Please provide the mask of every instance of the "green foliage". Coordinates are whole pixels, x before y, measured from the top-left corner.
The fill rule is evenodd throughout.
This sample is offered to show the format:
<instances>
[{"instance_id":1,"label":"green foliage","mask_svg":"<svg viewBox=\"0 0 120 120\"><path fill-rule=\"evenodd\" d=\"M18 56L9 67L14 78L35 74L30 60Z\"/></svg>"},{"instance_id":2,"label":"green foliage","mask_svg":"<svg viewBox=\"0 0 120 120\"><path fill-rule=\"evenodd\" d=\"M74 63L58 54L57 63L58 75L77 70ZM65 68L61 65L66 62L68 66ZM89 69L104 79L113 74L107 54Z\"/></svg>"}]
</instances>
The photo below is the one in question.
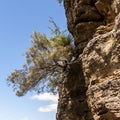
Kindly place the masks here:
<instances>
[{"instance_id":1,"label":"green foliage","mask_svg":"<svg viewBox=\"0 0 120 120\"><path fill-rule=\"evenodd\" d=\"M57 0L60 5L63 1L64 0Z\"/></svg>"},{"instance_id":2,"label":"green foliage","mask_svg":"<svg viewBox=\"0 0 120 120\"><path fill-rule=\"evenodd\" d=\"M54 30L51 29L54 34L53 37L49 38L47 38L45 34L42 34L38 32L34 32L31 37L32 37L32 46L29 48L28 49L26 53L26 63L21 70L14 70L8 78L8 83L12 83L13 87L13 88L17 93L18 96L20 96L24 95L27 91L34 90L38 92L42 92L45 90L55 93L57 92L58 80L60 79L63 72L64 65L64 61L70 61L72 58L72 51L73 49L70 43L72 43L70 41L71 39L69 34L65 35L64 32L60 32L56 24L55 23L53 24L55 28Z\"/></svg>"}]
</instances>

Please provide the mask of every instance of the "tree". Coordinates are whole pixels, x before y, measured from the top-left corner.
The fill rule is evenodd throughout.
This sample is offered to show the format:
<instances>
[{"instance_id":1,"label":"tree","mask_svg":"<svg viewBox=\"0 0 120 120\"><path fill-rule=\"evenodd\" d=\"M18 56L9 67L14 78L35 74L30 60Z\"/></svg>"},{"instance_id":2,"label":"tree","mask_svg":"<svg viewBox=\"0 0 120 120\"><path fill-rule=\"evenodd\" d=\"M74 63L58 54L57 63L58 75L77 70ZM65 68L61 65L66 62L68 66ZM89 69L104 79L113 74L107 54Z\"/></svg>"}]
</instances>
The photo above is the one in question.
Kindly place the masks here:
<instances>
[{"instance_id":1,"label":"tree","mask_svg":"<svg viewBox=\"0 0 120 120\"><path fill-rule=\"evenodd\" d=\"M60 5L63 1L64 0L57 0Z\"/></svg>"},{"instance_id":2,"label":"tree","mask_svg":"<svg viewBox=\"0 0 120 120\"><path fill-rule=\"evenodd\" d=\"M57 26L53 20L50 20L50 22L54 25L54 29L49 28L52 32L53 37L47 38L45 34L42 34L38 32L34 32L31 37L32 37L32 47L29 48L26 53L26 64L22 66L24 67L22 69L13 71L6 81L11 84L12 82L13 88L16 92L18 96L20 96L24 95L27 91L34 90L38 92L38 93L41 92L48 90L47 91L55 93L57 92L58 80L59 79L60 79L63 72L63 71L68 63L72 58L72 54L73 48L71 44L71 35L65 31L60 31L58 26Z\"/></svg>"}]
</instances>

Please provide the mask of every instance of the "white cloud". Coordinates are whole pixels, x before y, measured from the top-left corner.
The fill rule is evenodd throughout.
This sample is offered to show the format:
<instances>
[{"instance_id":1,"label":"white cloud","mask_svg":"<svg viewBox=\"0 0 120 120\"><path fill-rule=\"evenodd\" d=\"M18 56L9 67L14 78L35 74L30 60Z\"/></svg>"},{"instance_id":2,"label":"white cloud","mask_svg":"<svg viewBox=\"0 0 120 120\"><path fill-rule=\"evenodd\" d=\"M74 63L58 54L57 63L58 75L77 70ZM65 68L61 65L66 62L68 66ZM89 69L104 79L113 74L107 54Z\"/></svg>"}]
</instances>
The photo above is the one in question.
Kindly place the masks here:
<instances>
[{"instance_id":1,"label":"white cloud","mask_svg":"<svg viewBox=\"0 0 120 120\"><path fill-rule=\"evenodd\" d=\"M45 94L35 95L30 98L32 99L42 101L49 101L53 102L49 105L43 106L38 109L39 112L49 112L56 111L57 110L58 96L59 95L55 95L48 93L43 93Z\"/></svg>"},{"instance_id":2,"label":"white cloud","mask_svg":"<svg viewBox=\"0 0 120 120\"><path fill-rule=\"evenodd\" d=\"M31 98L34 99L45 101L50 101L57 102L58 100L58 95L54 95L49 93L43 93L45 94L35 95Z\"/></svg>"},{"instance_id":3,"label":"white cloud","mask_svg":"<svg viewBox=\"0 0 120 120\"><path fill-rule=\"evenodd\" d=\"M19 120L29 120L29 118L25 117L21 119Z\"/></svg>"},{"instance_id":4,"label":"white cloud","mask_svg":"<svg viewBox=\"0 0 120 120\"><path fill-rule=\"evenodd\" d=\"M45 107L41 107L37 110L40 112L50 112L58 110L57 109L57 104L50 104L52 105L43 106Z\"/></svg>"}]
</instances>

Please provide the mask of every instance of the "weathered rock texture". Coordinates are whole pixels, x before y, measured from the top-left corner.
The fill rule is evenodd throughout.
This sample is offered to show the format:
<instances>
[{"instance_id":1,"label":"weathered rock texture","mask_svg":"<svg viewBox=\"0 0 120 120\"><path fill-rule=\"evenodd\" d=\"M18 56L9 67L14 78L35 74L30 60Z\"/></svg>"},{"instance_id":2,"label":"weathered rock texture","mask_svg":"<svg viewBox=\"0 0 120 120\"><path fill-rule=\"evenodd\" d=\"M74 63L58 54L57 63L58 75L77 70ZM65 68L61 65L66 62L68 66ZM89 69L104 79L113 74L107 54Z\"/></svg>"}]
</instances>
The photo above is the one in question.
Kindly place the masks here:
<instances>
[{"instance_id":1,"label":"weathered rock texture","mask_svg":"<svg viewBox=\"0 0 120 120\"><path fill-rule=\"evenodd\" d=\"M59 85L59 99L57 116L57 120L120 120L120 0L64 0L64 4L67 18L69 32L70 31L74 37L76 46L75 50L75 54L76 60L70 62L67 67L64 73L63 78Z\"/></svg>"}]
</instances>

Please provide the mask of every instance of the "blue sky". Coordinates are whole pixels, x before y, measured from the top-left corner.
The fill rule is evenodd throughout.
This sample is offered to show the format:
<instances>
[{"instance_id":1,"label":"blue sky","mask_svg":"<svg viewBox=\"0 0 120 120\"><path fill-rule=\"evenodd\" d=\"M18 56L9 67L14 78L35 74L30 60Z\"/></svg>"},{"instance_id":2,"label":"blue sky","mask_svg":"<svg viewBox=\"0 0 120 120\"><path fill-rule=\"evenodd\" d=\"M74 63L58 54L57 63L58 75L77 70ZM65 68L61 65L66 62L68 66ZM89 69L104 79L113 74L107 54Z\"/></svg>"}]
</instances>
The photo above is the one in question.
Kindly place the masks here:
<instances>
[{"instance_id":1,"label":"blue sky","mask_svg":"<svg viewBox=\"0 0 120 120\"><path fill-rule=\"evenodd\" d=\"M58 5L57 0L0 0L0 120L55 120L56 107L57 101L57 96L49 95L51 94L45 93L40 95L36 95L33 91L33 93L29 93L23 97L17 97L11 88L7 86L6 79L10 72L14 70L15 69L20 69L25 62L25 58L23 55L27 49L31 45L30 40L31 40L30 36L33 32L34 31L38 31L42 33L47 33L45 34L50 35L50 30L49 32L48 26L52 26L49 22L49 18L52 17L62 30L66 28L66 19L64 14L64 10L63 6Z\"/></svg>"}]
</instances>

